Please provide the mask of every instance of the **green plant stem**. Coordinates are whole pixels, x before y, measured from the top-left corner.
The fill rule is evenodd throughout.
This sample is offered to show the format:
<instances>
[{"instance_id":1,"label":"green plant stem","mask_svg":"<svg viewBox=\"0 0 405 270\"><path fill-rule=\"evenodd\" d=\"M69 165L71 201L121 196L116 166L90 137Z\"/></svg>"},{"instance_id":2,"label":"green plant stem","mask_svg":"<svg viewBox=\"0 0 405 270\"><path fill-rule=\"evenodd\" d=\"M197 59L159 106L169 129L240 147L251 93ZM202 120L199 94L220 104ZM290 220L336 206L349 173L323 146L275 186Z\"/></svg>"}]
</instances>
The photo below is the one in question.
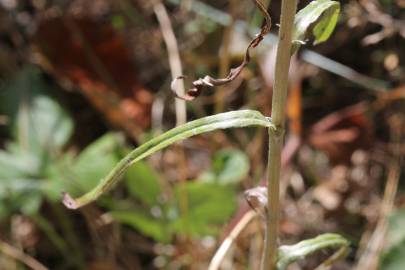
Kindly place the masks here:
<instances>
[{"instance_id":1,"label":"green plant stem","mask_svg":"<svg viewBox=\"0 0 405 270\"><path fill-rule=\"evenodd\" d=\"M272 118L275 129L269 129L269 141L268 164L267 170L268 178L268 209L269 209L267 217L265 239L265 246L262 261L261 270L272 270L276 268L277 254L277 241L279 218L279 183L281 163L281 152L284 139L285 106L287 97L288 75L291 55L293 26L297 3L296 0L282 0L281 15L278 46L277 51L275 73L275 79L272 102Z\"/></svg>"}]
</instances>

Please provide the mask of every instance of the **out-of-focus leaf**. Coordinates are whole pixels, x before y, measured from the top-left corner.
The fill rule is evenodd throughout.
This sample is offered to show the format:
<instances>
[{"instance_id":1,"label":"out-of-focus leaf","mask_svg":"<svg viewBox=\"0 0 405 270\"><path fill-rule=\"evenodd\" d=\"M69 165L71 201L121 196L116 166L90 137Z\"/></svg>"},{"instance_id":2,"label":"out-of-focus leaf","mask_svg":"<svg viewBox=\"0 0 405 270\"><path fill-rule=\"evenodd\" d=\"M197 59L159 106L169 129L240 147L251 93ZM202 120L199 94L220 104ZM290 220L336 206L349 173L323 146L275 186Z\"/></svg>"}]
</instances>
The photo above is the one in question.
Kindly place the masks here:
<instances>
[{"instance_id":1,"label":"out-of-focus leaf","mask_svg":"<svg viewBox=\"0 0 405 270\"><path fill-rule=\"evenodd\" d=\"M120 180L122 175L130 166L156 152L178 141L197 135L213 131L218 129L237 128L252 126L262 126L268 128L275 128L268 117L263 116L260 112L251 110L242 110L238 111L233 111L210 116L198 119L172 129L149 141L143 144L131 152L118 163L110 172L106 177L102 179L96 187L77 199L73 199L68 193L64 193L64 197L63 201L66 207L72 209L76 209L93 201L111 188L114 184Z\"/></svg>"},{"instance_id":2,"label":"out-of-focus leaf","mask_svg":"<svg viewBox=\"0 0 405 270\"><path fill-rule=\"evenodd\" d=\"M45 174L47 179L44 179L43 188L44 193L48 200L52 201L56 201L60 200L61 193L67 190L74 194L81 192L82 190L75 173L72 168L74 163L74 155L70 152L66 152L65 154L47 166Z\"/></svg>"},{"instance_id":3,"label":"out-of-focus leaf","mask_svg":"<svg viewBox=\"0 0 405 270\"><path fill-rule=\"evenodd\" d=\"M399 242L394 246L390 247L388 250L382 257L380 268L382 270L402 270L404 269L405 261L405 239L401 239L403 240Z\"/></svg>"},{"instance_id":4,"label":"out-of-focus leaf","mask_svg":"<svg viewBox=\"0 0 405 270\"><path fill-rule=\"evenodd\" d=\"M153 217L147 214L143 213L139 211L114 211L110 213L114 220L133 227L138 230L143 234L147 236L151 237L157 241L165 243L170 241L172 235L168 231L168 224L163 223L161 220L153 218Z\"/></svg>"},{"instance_id":5,"label":"out-of-focus leaf","mask_svg":"<svg viewBox=\"0 0 405 270\"><path fill-rule=\"evenodd\" d=\"M8 152L0 150L0 180L5 179L11 179L17 177L25 177L28 175L32 176L37 174L40 166L38 158L27 152L13 153Z\"/></svg>"},{"instance_id":6,"label":"out-of-focus leaf","mask_svg":"<svg viewBox=\"0 0 405 270\"><path fill-rule=\"evenodd\" d=\"M42 194L40 193L29 193L22 196L21 197L20 201L18 204L21 212L27 215L32 215L37 213L38 212L42 202L43 198Z\"/></svg>"},{"instance_id":7,"label":"out-of-focus leaf","mask_svg":"<svg viewBox=\"0 0 405 270\"><path fill-rule=\"evenodd\" d=\"M202 175L202 180L210 182L217 181L222 184L235 183L239 182L245 178L248 172L250 167L249 160L245 153L239 150L233 149L226 149L220 151L216 153L213 159L213 170L206 173Z\"/></svg>"},{"instance_id":8,"label":"out-of-focus leaf","mask_svg":"<svg viewBox=\"0 0 405 270\"><path fill-rule=\"evenodd\" d=\"M341 249L345 251L349 245L349 243L346 239L341 236L337 234L323 234L311 239L304 240L296 244L288 246L286 245L280 246L278 252L277 270L284 270L290 264L298 260L303 259L312 254L316 252L330 248L337 248ZM342 256L347 254L346 252L342 252Z\"/></svg>"},{"instance_id":9,"label":"out-of-focus leaf","mask_svg":"<svg viewBox=\"0 0 405 270\"><path fill-rule=\"evenodd\" d=\"M61 106L52 98L48 95L52 86L44 79L40 70L32 66L26 66L4 87L1 98L4 111L10 118L11 126L19 146L29 152L34 153L41 158L45 155L58 150L67 142L71 135L73 127L73 122Z\"/></svg>"},{"instance_id":10,"label":"out-of-focus leaf","mask_svg":"<svg viewBox=\"0 0 405 270\"><path fill-rule=\"evenodd\" d=\"M188 227L190 235L199 236L210 234L216 234L220 225L226 222L234 212L236 207L236 191L230 186L225 186L214 183L194 182L188 182L184 188L181 186L177 186L175 194L177 202L180 203L182 194L180 193L185 191L187 198L188 209L187 213L173 224L175 230L180 233L184 233L184 223Z\"/></svg>"},{"instance_id":11,"label":"out-of-focus leaf","mask_svg":"<svg viewBox=\"0 0 405 270\"><path fill-rule=\"evenodd\" d=\"M140 199L144 203L150 206L158 203L157 199L161 193L161 187L159 181L159 176L146 162L142 162L142 161L135 164L128 169L125 175L126 179L126 185L131 195Z\"/></svg>"},{"instance_id":12,"label":"out-of-focus leaf","mask_svg":"<svg viewBox=\"0 0 405 270\"><path fill-rule=\"evenodd\" d=\"M9 215L16 212L21 212L28 215L36 213L41 205L43 196L42 195L42 189L41 180L37 179L27 179L18 178L14 179L1 179L0 186L0 203L3 207L3 210L0 209L0 219Z\"/></svg>"},{"instance_id":13,"label":"out-of-focus leaf","mask_svg":"<svg viewBox=\"0 0 405 270\"><path fill-rule=\"evenodd\" d=\"M116 134L107 134L100 138L84 149L73 166L73 171L77 179L75 179L83 190L88 190L94 188L99 180L101 178L114 168L115 164L119 161L120 146L119 139Z\"/></svg>"},{"instance_id":14,"label":"out-of-focus leaf","mask_svg":"<svg viewBox=\"0 0 405 270\"><path fill-rule=\"evenodd\" d=\"M326 0L314 0L296 14L294 24L294 29L293 40L297 42L295 42L293 48L293 52L298 49L301 43L309 36L308 32L312 30L312 35L314 38L314 44L318 44L324 42L329 38L333 31L336 25L338 18L340 10L340 3L336 1Z\"/></svg>"},{"instance_id":15,"label":"out-of-focus leaf","mask_svg":"<svg viewBox=\"0 0 405 270\"><path fill-rule=\"evenodd\" d=\"M399 243L404 241L405 239L405 209L399 209L389 217L389 226L387 238L388 238L388 244L391 246L397 245Z\"/></svg>"},{"instance_id":16,"label":"out-of-focus leaf","mask_svg":"<svg viewBox=\"0 0 405 270\"><path fill-rule=\"evenodd\" d=\"M42 189L41 179L19 178L15 178L13 179L1 179L0 188L1 186L0 193L0 198L5 197L9 195L24 193L24 192L35 193L40 192Z\"/></svg>"},{"instance_id":17,"label":"out-of-focus leaf","mask_svg":"<svg viewBox=\"0 0 405 270\"><path fill-rule=\"evenodd\" d=\"M0 220L2 220L6 218L9 214L9 210L7 206L3 203L2 204L0 200Z\"/></svg>"},{"instance_id":18,"label":"out-of-focus leaf","mask_svg":"<svg viewBox=\"0 0 405 270\"><path fill-rule=\"evenodd\" d=\"M389 217L389 224L387 236L388 240L387 241L388 247L387 251L383 254L381 262L380 270L402 270L405 263L405 233L404 229L405 223L405 209L399 209Z\"/></svg>"},{"instance_id":19,"label":"out-of-focus leaf","mask_svg":"<svg viewBox=\"0 0 405 270\"><path fill-rule=\"evenodd\" d=\"M31 65L27 65L19 70L20 71L1 87L0 97L0 101L2 113L8 116L10 120L11 124L14 128L17 126L17 122L18 114L20 109L20 105L26 100L30 100L34 97L43 93L47 89L47 85L44 85L42 80L40 78L41 74L39 69Z\"/></svg>"},{"instance_id":20,"label":"out-of-focus leaf","mask_svg":"<svg viewBox=\"0 0 405 270\"><path fill-rule=\"evenodd\" d=\"M24 140L24 138L29 140L31 146L35 153L40 153L43 151L53 151L57 150L65 144L70 138L73 128L73 123L69 116L57 102L47 96L44 95L35 97L27 106L27 108L21 108L21 111L19 112L18 127L19 138Z\"/></svg>"}]
</instances>

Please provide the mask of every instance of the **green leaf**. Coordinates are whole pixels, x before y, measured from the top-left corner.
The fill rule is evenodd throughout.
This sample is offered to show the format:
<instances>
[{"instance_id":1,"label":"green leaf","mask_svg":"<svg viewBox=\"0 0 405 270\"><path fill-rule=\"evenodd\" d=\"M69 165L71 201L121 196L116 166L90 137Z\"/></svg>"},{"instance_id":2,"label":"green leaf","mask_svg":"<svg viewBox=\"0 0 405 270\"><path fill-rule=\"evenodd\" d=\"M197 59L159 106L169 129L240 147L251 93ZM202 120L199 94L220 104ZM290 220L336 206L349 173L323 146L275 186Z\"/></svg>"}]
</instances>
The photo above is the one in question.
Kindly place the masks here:
<instances>
[{"instance_id":1,"label":"green leaf","mask_svg":"<svg viewBox=\"0 0 405 270\"><path fill-rule=\"evenodd\" d=\"M219 226L226 222L234 212L236 208L236 191L230 186L220 185L216 183L194 182L188 182L184 187L180 185L176 187L175 194L179 210L184 191L187 199L187 213L179 219L173 223L174 229L179 233L187 232L193 236L213 235L217 233Z\"/></svg>"},{"instance_id":2,"label":"green leaf","mask_svg":"<svg viewBox=\"0 0 405 270\"><path fill-rule=\"evenodd\" d=\"M387 237L388 239L387 241L389 246L394 246L401 242L405 241L405 230L402 228L405 228L405 209L403 208L398 210L392 214L389 218L389 224Z\"/></svg>"},{"instance_id":3,"label":"green leaf","mask_svg":"<svg viewBox=\"0 0 405 270\"><path fill-rule=\"evenodd\" d=\"M19 146L29 152L33 153L42 158L52 152L58 151L70 138L73 128L73 123L70 117L60 105L49 95L50 91L53 87L43 78L43 74L38 68L31 66L26 66L12 79L5 86L1 95L1 98L4 111L10 118L11 122L11 126Z\"/></svg>"},{"instance_id":4,"label":"green leaf","mask_svg":"<svg viewBox=\"0 0 405 270\"><path fill-rule=\"evenodd\" d=\"M147 205L152 206L158 204L158 198L161 194L161 188L159 180L159 175L145 162L140 161L135 164L128 169L125 175L126 181L126 185L130 194L134 197L139 199Z\"/></svg>"},{"instance_id":5,"label":"green leaf","mask_svg":"<svg viewBox=\"0 0 405 270\"><path fill-rule=\"evenodd\" d=\"M399 209L392 214L389 218L388 222L387 243L387 249L384 253L381 258L381 270L402 270L405 263L405 233L404 229L405 223L405 209Z\"/></svg>"},{"instance_id":6,"label":"green leaf","mask_svg":"<svg viewBox=\"0 0 405 270\"><path fill-rule=\"evenodd\" d=\"M29 193L40 193L42 190L42 185L40 180L38 179L22 178L15 178L13 179L0 179L1 183L0 184L0 198L5 198L9 196L14 194Z\"/></svg>"},{"instance_id":7,"label":"green leaf","mask_svg":"<svg viewBox=\"0 0 405 270\"><path fill-rule=\"evenodd\" d=\"M216 153L213 159L213 170L205 173L201 177L203 181L212 182L216 181L222 184L237 183L244 179L247 175L249 171L250 165L249 160L245 153L239 150L233 149L225 149Z\"/></svg>"},{"instance_id":8,"label":"green leaf","mask_svg":"<svg viewBox=\"0 0 405 270\"><path fill-rule=\"evenodd\" d=\"M75 155L71 152L66 152L47 166L45 173L46 178L44 179L43 188L44 193L48 200L53 201L51 202L60 200L60 195L63 191L67 190L73 194L76 194L83 191L83 190L78 181L78 179L73 169L75 159Z\"/></svg>"},{"instance_id":9,"label":"green leaf","mask_svg":"<svg viewBox=\"0 0 405 270\"><path fill-rule=\"evenodd\" d=\"M314 0L296 14L295 18L294 25L293 41L295 41L293 48L293 53L297 50L302 43L309 37L309 33L312 29L312 35L314 38L314 44L318 44L324 42L329 38L333 31L336 25L338 18L340 10L340 3L336 1L326 0Z\"/></svg>"},{"instance_id":10,"label":"green leaf","mask_svg":"<svg viewBox=\"0 0 405 270\"><path fill-rule=\"evenodd\" d=\"M41 193L27 193L29 194L24 194L21 198L20 202L18 204L19 209L20 207L21 212L25 214L26 215L30 215L37 214L42 203L43 199L43 197Z\"/></svg>"},{"instance_id":11,"label":"green leaf","mask_svg":"<svg viewBox=\"0 0 405 270\"><path fill-rule=\"evenodd\" d=\"M64 194L64 202L65 206L72 209L76 209L95 200L104 193L108 191L115 183L119 181L122 175L131 165L164 148L178 141L200 134L213 131L218 129L237 128L252 126L261 126L269 128L275 128L269 118L264 117L260 112L249 110L243 110L224 113L219 114L202 118L189 122L184 125L174 128L143 144L134 150L119 162L105 178L101 180L95 188L79 198L74 199L67 193Z\"/></svg>"},{"instance_id":12,"label":"green leaf","mask_svg":"<svg viewBox=\"0 0 405 270\"><path fill-rule=\"evenodd\" d=\"M88 190L94 188L97 184L100 178L101 178L114 168L115 164L119 161L119 154L122 149L119 136L116 134L109 133L98 139L83 150L74 164L73 169L74 174L76 177L75 181L79 184L82 190Z\"/></svg>"},{"instance_id":13,"label":"green leaf","mask_svg":"<svg viewBox=\"0 0 405 270\"><path fill-rule=\"evenodd\" d=\"M384 270L402 270L404 269L405 261L405 239L401 239L403 240L399 242L396 245L392 246L387 250L382 257L381 264L379 269Z\"/></svg>"},{"instance_id":14,"label":"green leaf","mask_svg":"<svg viewBox=\"0 0 405 270\"><path fill-rule=\"evenodd\" d=\"M38 158L30 153L26 152L8 152L0 150L0 179L12 179L16 177L24 177L37 175L39 172L39 168L40 166Z\"/></svg>"},{"instance_id":15,"label":"green leaf","mask_svg":"<svg viewBox=\"0 0 405 270\"><path fill-rule=\"evenodd\" d=\"M151 237L157 241L165 243L169 242L171 238L171 234L167 230L167 224L164 224L161 220L154 218L147 214L140 211L112 211L110 213L114 220L130 226L138 230L143 234L147 236Z\"/></svg>"},{"instance_id":16,"label":"green leaf","mask_svg":"<svg viewBox=\"0 0 405 270\"><path fill-rule=\"evenodd\" d=\"M312 254L319 251L330 248L341 248L341 256L343 257L346 253L347 247L349 246L349 242L344 238L337 234L323 234L311 239L304 240L294 245L287 246L287 245L280 246L278 251L278 255L277 270L284 270L290 264L298 260L303 259ZM340 258L335 259L341 259Z\"/></svg>"},{"instance_id":17,"label":"green leaf","mask_svg":"<svg viewBox=\"0 0 405 270\"><path fill-rule=\"evenodd\" d=\"M73 123L69 116L55 100L47 96L36 96L28 106L27 111L22 110L19 114L19 138L26 136L30 139L30 144L35 153L40 153L45 150L48 152L58 150L69 140L73 129ZM26 113L29 115L24 115Z\"/></svg>"}]
</instances>

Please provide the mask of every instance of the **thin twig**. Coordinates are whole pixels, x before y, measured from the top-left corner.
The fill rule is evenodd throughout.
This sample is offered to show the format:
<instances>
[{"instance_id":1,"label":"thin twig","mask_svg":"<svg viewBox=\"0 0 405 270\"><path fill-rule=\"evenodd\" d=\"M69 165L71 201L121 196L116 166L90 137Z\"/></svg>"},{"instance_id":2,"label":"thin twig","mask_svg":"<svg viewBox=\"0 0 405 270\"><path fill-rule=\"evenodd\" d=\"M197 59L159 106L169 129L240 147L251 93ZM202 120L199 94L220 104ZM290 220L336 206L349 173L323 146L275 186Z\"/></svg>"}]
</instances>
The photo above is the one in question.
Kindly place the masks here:
<instances>
[{"instance_id":1,"label":"thin twig","mask_svg":"<svg viewBox=\"0 0 405 270\"><path fill-rule=\"evenodd\" d=\"M208 270L215 270L219 269L220 266L227 253L235 240L247 225L252 221L255 216L256 218L256 213L252 210L250 210L244 215L226 238L222 243L218 250L216 252L212 259L208 268Z\"/></svg>"},{"instance_id":2,"label":"thin twig","mask_svg":"<svg viewBox=\"0 0 405 270\"><path fill-rule=\"evenodd\" d=\"M153 5L153 9L159 23L161 30L167 49L168 53L170 70L171 70L172 80L182 75L182 66L177 42L172 26L171 22L166 9L164 5L159 1L154 1ZM175 100L176 116L176 126L184 124L187 120L186 105L184 100L177 99ZM176 87L178 90L179 95L184 95L185 89L183 81L180 81Z\"/></svg>"},{"instance_id":3,"label":"thin twig","mask_svg":"<svg viewBox=\"0 0 405 270\"><path fill-rule=\"evenodd\" d=\"M3 253L8 256L23 263L29 267L34 270L48 270L48 268L46 267L34 258L26 254L20 250L3 241L0 240L0 252Z\"/></svg>"}]
</instances>

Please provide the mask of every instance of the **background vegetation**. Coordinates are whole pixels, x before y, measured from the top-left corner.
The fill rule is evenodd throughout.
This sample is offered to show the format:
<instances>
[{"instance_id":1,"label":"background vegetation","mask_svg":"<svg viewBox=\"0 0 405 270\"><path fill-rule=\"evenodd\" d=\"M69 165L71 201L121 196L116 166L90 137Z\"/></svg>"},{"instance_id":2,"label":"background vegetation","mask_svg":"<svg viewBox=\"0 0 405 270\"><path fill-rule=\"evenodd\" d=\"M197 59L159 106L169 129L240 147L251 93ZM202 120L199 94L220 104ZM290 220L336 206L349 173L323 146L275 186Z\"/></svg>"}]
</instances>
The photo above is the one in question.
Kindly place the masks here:
<instances>
[{"instance_id":1,"label":"background vegetation","mask_svg":"<svg viewBox=\"0 0 405 270\"><path fill-rule=\"evenodd\" d=\"M155 2L138 0L108 0L34 1L0 0L0 269L206 269L217 248L233 228L240 224L249 208L243 197L243 191L258 185L264 179L268 145L266 130L255 128L220 131L191 138L131 167L118 187L96 202L77 211L68 210L61 203L61 191L79 195L95 186L131 149L181 122L186 117L190 120L220 112L250 108L269 116L274 72L274 35L269 35L259 47L252 51L252 61L239 77L229 84L206 91L202 96L186 105L187 114L175 108L174 94L169 90L173 71L164 36L168 30L160 24L162 14ZM401 269L405 261L405 226L403 171L405 120L404 52L405 4L403 0L341 1L342 9L337 28L328 43L313 47L303 47L293 61L289 74L288 129L283 154L281 236L281 243L292 243L326 232L337 232L349 239L352 245L347 259L335 265L333 269ZM184 74L193 79L207 74L222 78L243 59L245 47L261 25L262 17L251 1L223 1L171 0L164 2L164 12L168 13L178 44ZM242 231L222 263L223 269L256 269L260 261L263 227L261 219L256 217ZM312 269L331 254L325 252L291 265L291 269ZM269 11L273 21L273 34L278 31L280 1L273 0ZM310 1L300 1L300 9Z\"/></svg>"}]
</instances>

